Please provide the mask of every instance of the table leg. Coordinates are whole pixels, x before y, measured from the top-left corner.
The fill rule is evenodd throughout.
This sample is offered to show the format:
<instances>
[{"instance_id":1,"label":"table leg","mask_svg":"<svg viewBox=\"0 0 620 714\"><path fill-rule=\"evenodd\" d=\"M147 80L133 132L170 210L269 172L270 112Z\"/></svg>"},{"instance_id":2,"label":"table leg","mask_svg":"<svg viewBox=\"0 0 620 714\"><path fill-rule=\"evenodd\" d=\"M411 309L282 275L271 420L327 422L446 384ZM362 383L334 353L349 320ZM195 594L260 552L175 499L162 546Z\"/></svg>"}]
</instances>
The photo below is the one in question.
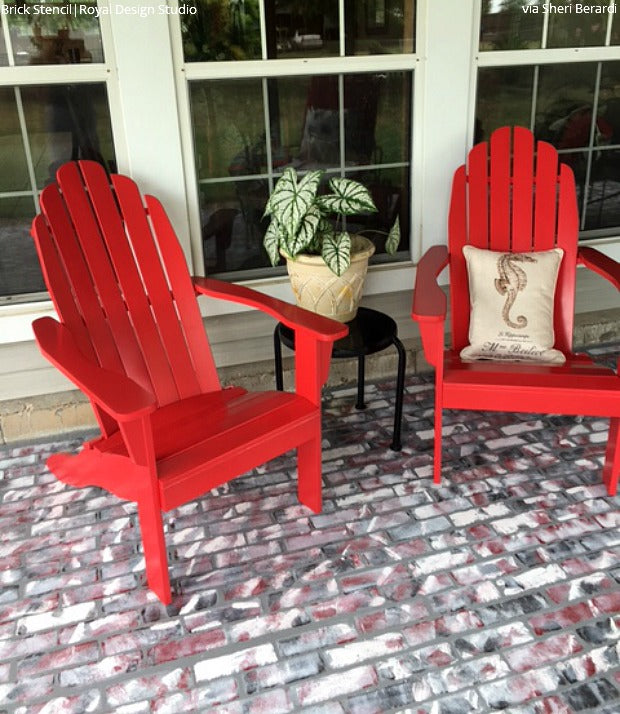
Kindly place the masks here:
<instances>
[{"instance_id":1,"label":"table leg","mask_svg":"<svg viewBox=\"0 0 620 714\"><path fill-rule=\"evenodd\" d=\"M274 330L273 338L274 344L275 373L276 389L279 391L283 391L283 379L282 356L282 352L279 329L279 325L277 325Z\"/></svg>"},{"instance_id":2,"label":"table leg","mask_svg":"<svg viewBox=\"0 0 620 714\"><path fill-rule=\"evenodd\" d=\"M395 412L393 440L390 446L392 450L398 451L402 449L401 438L402 412L403 408L404 385L406 366L406 353L404 347L396 334L393 338L393 343L398 352L398 365L396 389L395 402Z\"/></svg>"},{"instance_id":3,"label":"table leg","mask_svg":"<svg viewBox=\"0 0 620 714\"><path fill-rule=\"evenodd\" d=\"M358 388L356 408L362 410L366 408L364 400L365 382L365 358L363 354L358 356Z\"/></svg>"}]
</instances>

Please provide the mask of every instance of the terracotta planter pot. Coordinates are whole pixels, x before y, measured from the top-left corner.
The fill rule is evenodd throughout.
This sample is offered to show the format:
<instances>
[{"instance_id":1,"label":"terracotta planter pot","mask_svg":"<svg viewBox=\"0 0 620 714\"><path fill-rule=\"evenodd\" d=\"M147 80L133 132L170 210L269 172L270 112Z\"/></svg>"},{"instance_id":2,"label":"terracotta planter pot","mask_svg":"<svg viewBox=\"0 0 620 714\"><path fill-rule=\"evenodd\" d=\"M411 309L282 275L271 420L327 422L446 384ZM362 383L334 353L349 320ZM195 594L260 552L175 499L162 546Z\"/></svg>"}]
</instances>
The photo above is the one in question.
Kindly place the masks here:
<instances>
[{"instance_id":1,"label":"terracotta planter pot","mask_svg":"<svg viewBox=\"0 0 620 714\"><path fill-rule=\"evenodd\" d=\"M301 254L294 260L287 258L287 266L291 284L298 306L342 322L347 322L355 318L362 293L369 259L375 251L375 245L365 237L352 235L351 266L340 276L336 276L326 265L320 256Z\"/></svg>"}]
</instances>

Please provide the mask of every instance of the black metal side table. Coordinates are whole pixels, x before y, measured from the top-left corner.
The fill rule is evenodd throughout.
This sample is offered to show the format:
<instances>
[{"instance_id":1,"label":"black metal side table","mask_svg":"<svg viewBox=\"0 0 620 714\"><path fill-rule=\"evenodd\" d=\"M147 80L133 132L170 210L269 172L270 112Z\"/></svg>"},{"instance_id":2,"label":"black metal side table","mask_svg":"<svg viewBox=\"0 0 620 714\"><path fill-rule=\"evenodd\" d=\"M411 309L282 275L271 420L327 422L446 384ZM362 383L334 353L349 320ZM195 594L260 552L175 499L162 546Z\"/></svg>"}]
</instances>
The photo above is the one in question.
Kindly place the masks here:
<instances>
[{"instance_id":1,"label":"black metal side table","mask_svg":"<svg viewBox=\"0 0 620 714\"><path fill-rule=\"evenodd\" d=\"M397 374L393 439L390 448L394 450L401 450L401 431L404 384L406 364L406 352L397 335L397 326L394 320L384 313L368 308L360 307L355 318L347 324L350 333L333 344L332 358L358 358L358 387L356 409L364 409L365 357L384 350L391 345L395 346L398 352L398 367ZM281 342L294 351L294 331L279 322L274 331L274 345L276 389L283 391L282 357Z\"/></svg>"}]
</instances>

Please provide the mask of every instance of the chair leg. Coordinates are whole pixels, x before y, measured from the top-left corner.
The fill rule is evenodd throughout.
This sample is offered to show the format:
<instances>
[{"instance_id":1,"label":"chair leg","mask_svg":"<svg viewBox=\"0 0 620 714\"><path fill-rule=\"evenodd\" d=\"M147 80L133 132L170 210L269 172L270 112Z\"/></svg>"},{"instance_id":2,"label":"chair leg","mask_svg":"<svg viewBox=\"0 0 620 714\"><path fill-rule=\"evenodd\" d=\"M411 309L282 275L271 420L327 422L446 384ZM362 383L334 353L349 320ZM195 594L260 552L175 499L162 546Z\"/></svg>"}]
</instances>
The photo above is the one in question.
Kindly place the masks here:
<instances>
[{"instance_id":1,"label":"chair leg","mask_svg":"<svg viewBox=\"0 0 620 714\"><path fill-rule=\"evenodd\" d=\"M149 499L138 503L138 512L145 559L147 580L149 588L156 594L163 604L170 604L172 598L169 578L168 563L161 510L158 503L152 503Z\"/></svg>"},{"instance_id":2,"label":"chair leg","mask_svg":"<svg viewBox=\"0 0 620 714\"><path fill-rule=\"evenodd\" d=\"M300 502L316 513L320 513L322 506L322 458L321 439L320 431L316 437L298 446L297 452L298 460L298 497Z\"/></svg>"},{"instance_id":3,"label":"chair leg","mask_svg":"<svg viewBox=\"0 0 620 714\"><path fill-rule=\"evenodd\" d=\"M433 471L434 475L434 483L438 485L441 483L442 451L442 384L436 381L435 388L434 423L434 467Z\"/></svg>"},{"instance_id":4,"label":"chair leg","mask_svg":"<svg viewBox=\"0 0 620 714\"><path fill-rule=\"evenodd\" d=\"M609 496L615 496L617 492L618 481L620 474L620 417L610 417L609 434L603 471L603 480L608 492Z\"/></svg>"}]
</instances>

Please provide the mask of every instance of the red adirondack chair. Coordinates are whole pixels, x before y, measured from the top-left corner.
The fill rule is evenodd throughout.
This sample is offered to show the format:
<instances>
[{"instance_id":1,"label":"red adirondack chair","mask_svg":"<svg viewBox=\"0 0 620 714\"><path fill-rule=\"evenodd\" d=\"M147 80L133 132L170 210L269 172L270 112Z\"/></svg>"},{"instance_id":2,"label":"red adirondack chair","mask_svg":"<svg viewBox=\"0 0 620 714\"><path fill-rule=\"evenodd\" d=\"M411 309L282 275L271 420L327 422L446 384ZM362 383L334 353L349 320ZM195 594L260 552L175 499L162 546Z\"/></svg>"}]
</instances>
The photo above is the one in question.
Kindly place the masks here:
<instances>
[{"instance_id":1,"label":"red adirondack chair","mask_svg":"<svg viewBox=\"0 0 620 714\"><path fill-rule=\"evenodd\" d=\"M315 512L321 509L321 424L320 391L328 375L332 342L347 334L346 326L249 289L207 278L191 278L179 243L161 204L152 195L142 198L135 183L127 176L115 175L109 180L100 164L87 161L62 165L57 174L57 183L46 187L39 198L42 212L34 220L32 230L47 285L61 322L45 317L32 324L42 354L90 398L102 435L86 443L78 455L60 454L50 457L48 467L61 481L76 486L98 486L137 504L149 586L165 604L172 601L162 514L287 451L298 449L298 498ZM237 387L221 388L197 303L197 293L240 303L263 311L296 331L296 394L273 391L252 393Z\"/></svg>"},{"instance_id":2,"label":"red adirondack chair","mask_svg":"<svg viewBox=\"0 0 620 714\"><path fill-rule=\"evenodd\" d=\"M435 431L434 482L440 483L442 443L442 409L459 409L549 413L609 417L610 425L603 477L609 493L615 495L620 471L620 378L613 370L597 365L586 355L572 353L576 268L583 265L599 274L620 289L620 265L591 247L578 248L578 218L573 171L565 164L558 164L558 154L552 145L536 141L530 131L520 127L503 127L493 133L488 144L484 142L472 147L466 164L457 169L453 181L448 230L448 245L433 246L423 257L418 267L411 315L419 324L426 359L435 369ZM467 244L484 249L510 253L544 251L559 246L564 252L559 271L553 307L554 347L566 355L566 364L554 366L519 362L463 361L459 351L469 343L470 299L467 269L462 249ZM444 329L448 302L436 279L448 265L450 278L451 349L444 349Z\"/></svg>"}]
</instances>

